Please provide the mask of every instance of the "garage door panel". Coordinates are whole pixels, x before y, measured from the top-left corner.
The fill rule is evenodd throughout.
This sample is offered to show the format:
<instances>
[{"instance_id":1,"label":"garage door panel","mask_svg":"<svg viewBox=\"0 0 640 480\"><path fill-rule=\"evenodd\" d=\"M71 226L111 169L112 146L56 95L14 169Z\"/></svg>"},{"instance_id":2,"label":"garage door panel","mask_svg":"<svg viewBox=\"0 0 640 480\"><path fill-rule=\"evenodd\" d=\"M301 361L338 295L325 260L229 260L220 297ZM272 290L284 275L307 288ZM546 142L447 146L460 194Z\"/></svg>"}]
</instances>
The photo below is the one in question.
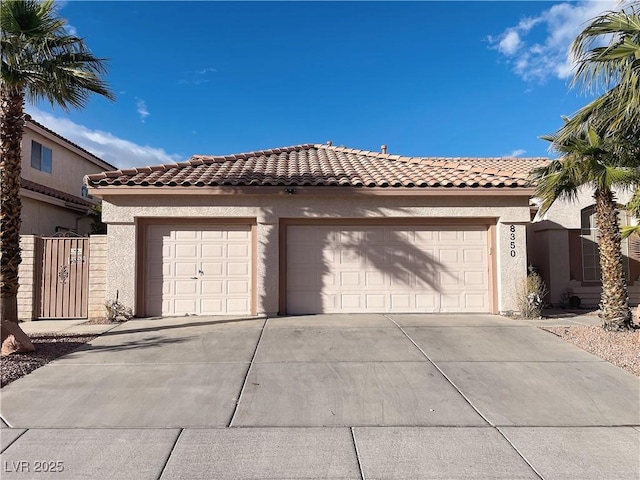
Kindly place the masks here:
<instances>
[{"instance_id":1,"label":"garage door panel","mask_svg":"<svg viewBox=\"0 0 640 480\"><path fill-rule=\"evenodd\" d=\"M225 302L223 298L210 298L208 299L201 299L199 307L201 311L213 312L210 314L222 314L226 313L226 309Z\"/></svg>"},{"instance_id":2,"label":"garage door panel","mask_svg":"<svg viewBox=\"0 0 640 480\"><path fill-rule=\"evenodd\" d=\"M203 277L203 279L209 277L223 277L225 274L225 262L220 262L204 261L200 263L201 269L200 269L206 277Z\"/></svg>"},{"instance_id":3,"label":"garage door panel","mask_svg":"<svg viewBox=\"0 0 640 480\"><path fill-rule=\"evenodd\" d=\"M229 262L227 265L227 276L245 276L249 275L249 264L246 262Z\"/></svg>"},{"instance_id":4,"label":"garage door panel","mask_svg":"<svg viewBox=\"0 0 640 480\"><path fill-rule=\"evenodd\" d=\"M227 293L232 294L247 294L249 291L249 285L250 285L248 281L243 281L227 280Z\"/></svg>"},{"instance_id":5,"label":"garage door panel","mask_svg":"<svg viewBox=\"0 0 640 480\"><path fill-rule=\"evenodd\" d=\"M174 295L187 295L192 296L198 293L197 284L196 280L192 280L188 281L174 281L175 290Z\"/></svg>"},{"instance_id":6,"label":"garage door panel","mask_svg":"<svg viewBox=\"0 0 640 480\"><path fill-rule=\"evenodd\" d=\"M174 256L178 259L192 259L197 258L199 253L198 250L198 245L194 243L187 244L175 244L175 252Z\"/></svg>"},{"instance_id":7,"label":"garage door panel","mask_svg":"<svg viewBox=\"0 0 640 480\"><path fill-rule=\"evenodd\" d=\"M416 308L421 309L427 311L432 311L437 307L436 294L418 294L415 296L416 304Z\"/></svg>"},{"instance_id":8,"label":"garage door panel","mask_svg":"<svg viewBox=\"0 0 640 480\"><path fill-rule=\"evenodd\" d=\"M226 312L221 312L219 313L238 314L247 314L250 310L250 303L248 299L244 298L228 298L226 301Z\"/></svg>"},{"instance_id":9,"label":"garage door panel","mask_svg":"<svg viewBox=\"0 0 640 480\"><path fill-rule=\"evenodd\" d=\"M483 272L475 272L465 271L464 274L464 285L468 287L475 287L483 290L487 288L486 277Z\"/></svg>"},{"instance_id":10,"label":"garage door panel","mask_svg":"<svg viewBox=\"0 0 640 480\"><path fill-rule=\"evenodd\" d=\"M248 258L250 253L249 250L249 245L241 244L229 244L227 247L228 252L227 256L230 258Z\"/></svg>"},{"instance_id":11,"label":"garage door panel","mask_svg":"<svg viewBox=\"0 0 640 480\"><path fill-rule=\"evenodd\" d=\"M383 272L375 271L367 271L364 278L365 286L370 287L379 287L387 285L386 277Z\"/></svg>"},{"instance_id":12,"label":"garage door panel","mask_svg":"<svg viewBox=\"0 0 640 480\"><path fill-rule=\"evenodd\" d=\"M366 309L370 311L385 311L387 308L387 299L385 294L365 294Z\"/></svg>"},{"instance_id":13,"label":"garage door panel","mask_svg":"<svg viewBox=\"0 0 640 480\"><path fill-rule=\"evenodd\" d=\"M172 231L172 237L177 240L194 240L198 238L198 231L194 230L176 230Z\"/></svg>"},{"instance_id":14,"label":"garage door panel","mask_svg":"<svg viewBox=\"0 0 640 480\"><path fill-rule=\"evenodd\" d=\"M193 276L197 275L198 271L198 264L193 262L180 262L175 264L175 276Z\"/></svg>"},{"instance_id":15,"label":"garage door panel","mask_svg":"<svg viewBox=\"0 0 640 480\"><path fill-rule=\"evenodd\" d=\"M465 307L473 309L479 309L480 311L487 308L488 306L486 302L486 296L481 293L475 294L465 294L464 297Z\"/></svg>"},{"instance_id":16,"label":"garage door panel","mask_svg":"<svg viewBox=\"0 0 640 480\"><path fill-rule=\"evenodd\" d=\"M206 279L201 281L201 294L205 296L210 295L221 295L225 293L225 282L222 280L210 280Z\"/></svg>"},{"instance_id":17,"label":"garage door panel","mask_svg":"<svg viewBox=\"0 0 640 480\"><path fill-rule=\"evenodd\" d=\"M426 227L381 226L369 227L289 226L287 230L287 313L358 312L487 312L489 308L487 226Z\"/></svg>"},{"instance_id":18,"label":"garage door panel","mask_svg":"<svg viewBox=\"0 0 640 480\"><path fill-rule=\"evenodd\" d=\"M397 311L408 311L412 310L411 294L390 294L391 305L391 309Z\"/></svg>"},{"instance_id":19,"label":"garage door panel","mask_svg":"<svg viewBox=\"0 0 640 480\"><path fill-rule=\"evenodd\" d=\"M151 315L218 314L249 314L251 306L251 227L247 225L187 226L162 225L147 227L147 263L145 269L145 300L146 312Z\"/></svg>"},{"instance_id":20,"label":"garage door panel","mask_svg":"<svg viewBox=\"0 0 640 480\"><path fill-rule=\"evenodd\" d=\"M204 243L202 246L202 259L216 259L220 258L224 256L224 244Z\"/></svg>"}]
</instances>

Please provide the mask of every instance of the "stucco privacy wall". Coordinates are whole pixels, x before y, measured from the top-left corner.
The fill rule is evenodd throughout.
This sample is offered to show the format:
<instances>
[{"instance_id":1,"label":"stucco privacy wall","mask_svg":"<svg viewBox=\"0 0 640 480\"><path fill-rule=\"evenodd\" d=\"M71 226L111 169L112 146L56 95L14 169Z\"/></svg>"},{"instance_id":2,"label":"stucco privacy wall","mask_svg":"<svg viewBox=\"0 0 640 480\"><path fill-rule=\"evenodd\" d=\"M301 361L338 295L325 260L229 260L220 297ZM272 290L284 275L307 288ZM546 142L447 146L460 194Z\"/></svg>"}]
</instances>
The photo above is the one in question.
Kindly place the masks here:
<instances>
[{"instance_id":1,"label":"stucco privacy wall","mask_svg":"<svg viewBox=\"0 0 640 480\"><path fill-rule=\"evenodd\" d=\"M88 315L88 319L104 318L105 313L106 280L107 258L107 235L92 235L90 238L90 253L89 274Z\"/></svg>"},{"instance_id":2,"label":"stucco privacy wall","mask_svg":"<svg viewBox=\"0 0 640 480\"><path fill-rule=\"evenodd\" d=\"M34 235L22 235L20 238L20 244L22 261L19 267L18 275L19 287L17 295L18 313L18 320L23 321L31 321L35 316L38 286L37 284L38 260L37 237Z\"/></svg>"},{"instance_id":3,"label":"stucco privacy wall","mask_svg":"<svg viewBox=\"0 0 640 480\"><path fill-rule=\"evenodd\" d=\"M257 221L257 313L262 314L274 314L278 311L279 239L279 218L380 218L434 218L441 219L464 218L497 218L497 268L498 307L500 311L515 310L515 286L526 273L526 249L525 226L530 217L528 197L495 196L420 197L414 196L396 197L360 194L340 196L313 196L308 194L282 195L134 195L111 196L105 193L103 200L103 221L109 224L109 262L107 272L107 297L115 297L118 290L120 301L135 310L136 262L136 227L140 218L245 218Z\"/></svg>"}]
</instances>

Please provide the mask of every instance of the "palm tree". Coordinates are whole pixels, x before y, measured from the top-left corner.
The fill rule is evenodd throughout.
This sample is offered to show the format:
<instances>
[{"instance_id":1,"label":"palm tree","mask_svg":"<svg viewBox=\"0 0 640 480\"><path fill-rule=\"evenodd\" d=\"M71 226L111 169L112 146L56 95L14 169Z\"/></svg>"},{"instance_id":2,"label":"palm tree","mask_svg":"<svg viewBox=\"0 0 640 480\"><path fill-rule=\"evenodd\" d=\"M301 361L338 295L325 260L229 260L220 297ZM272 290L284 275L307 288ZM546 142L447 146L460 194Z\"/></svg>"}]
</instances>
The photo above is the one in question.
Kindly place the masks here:
<instances>
[{"instance_id":1,"label":"palm tree","mask_svg":"<svg viewBox=\"0 0 640 480\"><path fill-rule=\"evenodd\" d=\"M620 140L626 140L636 147L636 153L640 142L640 2L634 0L621 11L606 12L592 20L590 24L576 37L571 48L577 67L571 86L581 86L586 92L604 92L601 96L578 111L558 133L557 138L560 142L566 140L588 123L605 137L614 136Z\"/></svg>"},{"instance_id":2,"label":"palm tree","mask_svg":"<svg viewBox=\"0 0 640 480\"><path fill-rule=\"evenodd\" d=\"M0 41L2 63L0 74L0 198L0 249L1 253L0 270L0 316L3 321L17 322L18 267L21 261L19 242L19 234L21 222L21 205L19 194L21 179L21 144L24 122L24 99L32 101L45 100L66 110L85 106L91 92L113 99L113 95L101 77L106 71L104 60L96 57L89 51L82 39L70 34L65 30L66 19L60 18L52 0L5 0L0 3ZM3 330L2 341L6 337Z\"/></svg>"},{"instance_id":3,"label":"palm tree","mask_svg":"<svg viewBox=\"0 0 640 480\"><path fill-rule=\"evenodd\" d=\"M552 148L563 155L561 159L553 161L547 166L536 169L532 172L532 180L537 184L534 196L542 201L540 209L543 215L557 199L573 200L582 188L594 188L595 210L602 277L602 293L600 305L600 315L605 329L614 331L632 329L632 320L622 260L621 239L617 207L614 191L634 187L640 184L640 172L634 166L627 166L628 162L626 158L620 156L618 146L605 140L597 134L594 128L589 127L560 142L557 135L542 137L552 143Z\"/></svg>"}]
</instances>

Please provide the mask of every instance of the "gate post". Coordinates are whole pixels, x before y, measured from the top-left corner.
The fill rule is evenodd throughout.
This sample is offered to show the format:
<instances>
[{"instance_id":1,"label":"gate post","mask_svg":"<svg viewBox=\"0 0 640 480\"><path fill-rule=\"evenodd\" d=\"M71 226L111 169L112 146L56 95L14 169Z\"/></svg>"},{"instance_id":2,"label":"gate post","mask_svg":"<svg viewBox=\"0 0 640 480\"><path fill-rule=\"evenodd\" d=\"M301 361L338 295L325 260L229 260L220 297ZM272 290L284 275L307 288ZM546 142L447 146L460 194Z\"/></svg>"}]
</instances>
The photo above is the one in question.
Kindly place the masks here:
<instances>
[{"instance_id":1,"label":"gate post","mask_svg":"<svg viewBox=\"0 0 640 480\"><path fill-rule=\"evenodd\" d=\"M34 235L21 235L20 240L21 255L22 259L18 272L19 289L17 294L18 314L18 320L23 321L33 321L37 316L37 311L39 307L40 278L41 266L41 253L40 249L41 241L41 237Z\"/></svg>"},{"instance_id":2,"label":"gate post","mask_svg":"<svg viewBox=\"0 0 640 480\"><path fill-rule=\"evenodd\" d=\"M90 241L89 284L88 303L88 319L97 319L105 317L106 279L107 263L107 235L90 235Z\"/></svg>"}]
</instances>

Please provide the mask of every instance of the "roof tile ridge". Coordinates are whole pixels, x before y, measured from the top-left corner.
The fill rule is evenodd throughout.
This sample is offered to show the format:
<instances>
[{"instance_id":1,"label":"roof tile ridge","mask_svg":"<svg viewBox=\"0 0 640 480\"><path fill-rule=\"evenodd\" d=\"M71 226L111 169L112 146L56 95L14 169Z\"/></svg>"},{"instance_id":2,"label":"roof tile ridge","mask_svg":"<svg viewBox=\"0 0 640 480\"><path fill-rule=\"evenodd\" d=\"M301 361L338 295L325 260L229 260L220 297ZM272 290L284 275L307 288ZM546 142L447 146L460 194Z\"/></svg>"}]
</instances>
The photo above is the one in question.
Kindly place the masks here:
<instances>
[{"instance_id":1,"label":"roof tile ridge","mask_svg":"<svg viewBox=\"0 0 640 480\"><path fill-rule=\"evenodd\" d=\"M297 145L252 151L226 155L194 154L186 161L193 165L200 165L205 164L220 163L228 161L245 160L253 157L257 157L265 155L269 155L285 153L302 150L309 150L313 148L318 148L320 144L300 144Z\"/></svg>"},{"instance_id":2,"label":"roof tile ridge","mask_svg":"<svg viewBox=\"0 0 640 480\"><path fill-rule=\"evenodd\" d=\"M421 157L415 157L391 154L366 150L356 149L342 146L338 146L323 144L315 144L314 148L322 148L328 150L332 150L345 153L352 153L356 155L368 157L373 157L382 160L387 160L400 161L406 163L417 163L416 159Z\"/></svg>"}]
</instances>

